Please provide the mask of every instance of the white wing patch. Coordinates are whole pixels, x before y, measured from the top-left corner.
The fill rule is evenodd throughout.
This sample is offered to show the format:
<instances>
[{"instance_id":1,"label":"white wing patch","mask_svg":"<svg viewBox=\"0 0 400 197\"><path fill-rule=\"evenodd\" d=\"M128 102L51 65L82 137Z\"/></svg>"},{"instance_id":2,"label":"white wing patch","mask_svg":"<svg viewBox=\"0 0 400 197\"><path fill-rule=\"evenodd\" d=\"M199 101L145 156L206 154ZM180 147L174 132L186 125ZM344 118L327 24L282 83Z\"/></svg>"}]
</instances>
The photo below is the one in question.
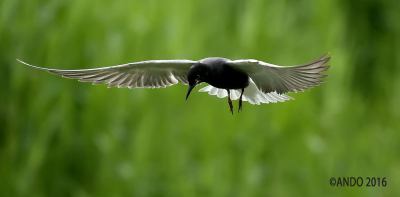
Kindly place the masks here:
<instances>
[{"instance_id":1,"label":"white wing patch","mask_svg":"<svg viewBox=\"0 0 400 197\"><path fill-rule=\"evenodd\" d=\"M254 82L250 79L249 84L249 86L244 89L244 91L242 99L243 101L247 101L252 104L255 104L260 105L260 103L271 103L269 102L277 103L278 101L283 102L286 100L295 99L291 97L284 94L279 94L275 92L265 93L261 92L257 87ZM217 88L210 85L207 86L199 90L199 92L207 92L211 95L217 95L217 97L222 98L227 97L228 95L226 90ZM240 98L241 90L230 90L230 97L232 100L236 100Z\"/></svg>"}]
</instances>

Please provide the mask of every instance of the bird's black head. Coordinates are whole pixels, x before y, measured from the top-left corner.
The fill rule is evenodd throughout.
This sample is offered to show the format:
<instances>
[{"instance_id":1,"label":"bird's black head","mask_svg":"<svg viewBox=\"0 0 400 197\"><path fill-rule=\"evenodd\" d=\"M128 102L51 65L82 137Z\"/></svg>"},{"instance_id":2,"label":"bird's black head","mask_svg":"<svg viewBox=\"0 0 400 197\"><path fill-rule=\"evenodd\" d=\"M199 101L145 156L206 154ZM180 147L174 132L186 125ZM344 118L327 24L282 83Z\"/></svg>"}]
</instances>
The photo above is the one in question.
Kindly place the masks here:
<instances>
[{"instance_id":1,"label":"bird's black head","mask_svg":"<svg viewBox=\"0 0 400 197\"><path fill-rule=\"evenodd\" d=\"M208 66L200 63L195 63L189 70L187 76L189 84L189 86L186 98L186 101L190 93L195 86L203 82L207 82L208 72Z\"/></svg>"}]
</instances>

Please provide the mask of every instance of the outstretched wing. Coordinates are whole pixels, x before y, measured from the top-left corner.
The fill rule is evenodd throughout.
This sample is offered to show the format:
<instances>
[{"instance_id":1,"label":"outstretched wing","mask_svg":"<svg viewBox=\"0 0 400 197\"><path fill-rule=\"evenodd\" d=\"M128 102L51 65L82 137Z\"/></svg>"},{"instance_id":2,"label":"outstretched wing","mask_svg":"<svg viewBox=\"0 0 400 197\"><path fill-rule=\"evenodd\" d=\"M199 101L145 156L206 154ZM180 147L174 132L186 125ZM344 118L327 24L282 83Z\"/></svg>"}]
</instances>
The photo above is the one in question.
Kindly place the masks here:
<instances>
[{"instance_id":1,"label":"outstretched wing","mask_svg":"<svg viewBox=\"0 0 400 197\"><path fill-rule=\"evenodd\" d=\"M138 62L115 66L91 69L71 70L63 70L43 68L31 65L17 59L19 62L38 69L45 70L53 74L60 75L66 78L78 79L83 82L93 82L93 84L100 84L104 83L109 84L108 87L118 86L120 88L124 87L135 88L147 87L150 88L155 88L171 86L180 82L186 85L188 84L187 73L191 66L196 63L196 61L186 60L155 60Z\"/></svg>"},{"instance_id":2,"label":"outstretched wing","mask_svg":"<svg viewBox=\"0 0 400 197\"><path fill-rule=\"evenodd\" d=\"M260 91L266 93L275 92L279 94L284 94L290 92L294 92L308 90L308 88L312 88L313 86L317 86L324 81L320 80L319 78L327 77L327 75L321 75L321 72L328 70L331 66L322 67L332 58L323 59L330 53L328 53L315 60L301 65L293 66L279 66L271 64L256 60L241 60L229 61L225 63L234 68L243 72L247 73L254 82Z\"/></svg>"}]
</instances>

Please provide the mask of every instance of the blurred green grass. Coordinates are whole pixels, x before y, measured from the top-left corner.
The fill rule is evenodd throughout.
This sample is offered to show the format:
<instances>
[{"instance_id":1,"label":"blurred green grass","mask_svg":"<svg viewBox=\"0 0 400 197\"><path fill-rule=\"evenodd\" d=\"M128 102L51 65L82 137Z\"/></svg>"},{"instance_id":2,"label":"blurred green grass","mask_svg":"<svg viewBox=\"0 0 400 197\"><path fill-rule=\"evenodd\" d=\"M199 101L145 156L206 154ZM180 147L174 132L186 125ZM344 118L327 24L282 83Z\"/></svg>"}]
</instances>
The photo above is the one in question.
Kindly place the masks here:
<instances>
[{"instance_id":1,"label":"blurred green grass","mask_svg":"<svg viewBox=\"0 0 400 197\"><path fill-rule=\"evenodd\" d=\"M122 1L34 0L26 1L2 0L0 6L0 78L3 85L0 92L0 196L251 196L395 196L400 194L400 160L398 155L400 134L400 106L398 102L400 95L400 23L399 1L363 1L268 1L254 0L244 1L178 0ZM218 56L234 59L256 59L279 65L293 65L305 63L329 51L334 58L329 62L334 66L325 73L331 76L322 85L304 93L289 94L297 100L256 106L244 102L243 113L230 115L227 100L194 91L189 100L185 101L186 87L180 84L164 89L120 89L68 80L17 63L16 58L38 66L63 69L93 68L154 59L189 59L196 60L212 56ZM337 188L329 186L329 178L338 176L387 177L388 187Z\"/></svg>"}]
</instances>

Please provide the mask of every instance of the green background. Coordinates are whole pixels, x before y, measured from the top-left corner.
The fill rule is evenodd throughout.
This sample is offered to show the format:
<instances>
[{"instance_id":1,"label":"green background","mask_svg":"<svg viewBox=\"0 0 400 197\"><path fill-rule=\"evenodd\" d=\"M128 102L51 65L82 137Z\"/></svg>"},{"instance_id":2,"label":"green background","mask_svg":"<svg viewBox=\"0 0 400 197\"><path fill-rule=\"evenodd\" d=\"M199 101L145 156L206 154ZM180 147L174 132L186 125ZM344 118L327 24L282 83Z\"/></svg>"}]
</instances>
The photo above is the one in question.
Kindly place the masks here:
<instances>
[{"instance_id":1,"label":"green background","mask_svg":"<svg viewBox=\"0 0 400 197\"><path fill-rule=\"evenodd\" d=\"M193 1L181 0L117 1L47 0L1 0L0 5L0 176L0 196L160 196L183 197L208 196L398 196L400 192L400 51L400 1L370 0L341 1L331 0L318 1L204 0ZM17 58L37 66L64 69L94 68L153 59L199 59L218 56L233 59L256 59L279 65L296 65L312 60L330 51L332 68L323 74L330 75L323 84L309 91L289 95L297 99L275 104L251 105L244 101L243 112L236 114L238 101L234 101L235 113L231 116L227 100L193 90L189 100L185 101L187 87L181 84L163 89L119 89L67 79L25 66L15 60ZM330 177L364 177L364 187L332 187L329 183ZM387 187L366 187L366 177L386 177Z\"/></svg>"}]
</instances>

